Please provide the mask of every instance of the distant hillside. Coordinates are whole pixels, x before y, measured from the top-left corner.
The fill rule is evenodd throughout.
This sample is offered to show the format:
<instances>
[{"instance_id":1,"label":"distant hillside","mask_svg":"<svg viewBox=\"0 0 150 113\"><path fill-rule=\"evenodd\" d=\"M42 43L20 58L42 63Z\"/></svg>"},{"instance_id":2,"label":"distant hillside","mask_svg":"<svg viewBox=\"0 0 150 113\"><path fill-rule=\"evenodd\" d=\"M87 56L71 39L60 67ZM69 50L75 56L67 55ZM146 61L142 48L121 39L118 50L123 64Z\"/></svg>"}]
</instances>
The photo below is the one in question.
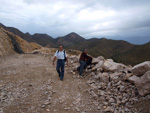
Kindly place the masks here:
<instances>
[{"instance_id":1,"label":"distant hillside","mask_svg":"<svg viewBox=\"0 0 150 113\"><path fill-rule=\"evenodd\" d=\"M98 39L100 38L95 38L89 39L87 40L82 37L79 35L73 32L65 36L61 37L59 37L55 39L50 36L46 34L39 34L37 33L33 35L31 35L28 33L23 33L17 29L12 27L7 27L2 24L0 24L0 26L9 31L19 36L23 39L29 42L35 42L43 46L52 47L56 48L59 44L63 44L66 49L73 49L82 51L83 50L86 48L89 50L89 54L95 57L99 56L103 56L106 58L111 58L117 62L121 62L121 63L134 65L144 61L146 61L150 60L150 43L149 43L142 45L136 45L129 43L125 41L119 40L112 40L104 38Z\"/></svg>"},{"instance_id":2,"label":"distant hillside","mask_svg":"<svg viewBox=\"0 0 150 113\"><path fill-rule=\"evenodd\" d=\"M150 46L150 42L146 44L142 45L134 45L125 41L120 40L116 40L104 39L106 38L99 39L93 38L77 44L75 45L70 46L69 48L80 50L84 50L86 48L88 49L89 53L95 57L100 56L100 55L105 57L106 58L110 58L117 62L123 63L126 64L135 65L142 62L146 61L150 61Z\"/></svg>"},{"instance_id":3,"label":"distant hillside","mask_svg":"<svg viewBox=\"0 0 150 113\"><path fill-rule=\"evenodd\" d=\"M143 45L137 45L133 46L130 50L122 54L118 55L114 55L112 58L116 60L114 61L121 62L122 62L126 64L131 64L133 65L144 62L145 61L150 61L150 42L147 43Z\"/></svg>"},{"instance_id":4,"label":"distant hillside","mask_svg":"<svg viewBox=\"0 0 150 113\"><path fill-rule=\"evenodd\" d=\"M32 36L32 41L37 43L45 47L46 46L50 47L54 47L55 43L55 40L50 36L46 34L41 34L37 33L33 35Z\"/></svg>"},{"instance_id":5,"label":"distant hillside","mask_svg":"<svg viewBox=\"0 0 150 113\"><path fill-rule=\"evenodd\" d=\"M134 45L129 43L125 41L109 40L104 38L100 39L98 39L94 38L96 39L91 39L80 43L76 45L70 46L69 48L77 49L82 50L85 48L87 48L89 50L89 54L91 54L96 57L100 55L104 56L106 58L110 58L117 54L121 54L126 52L131 49Z\"/></svg>"},{"instance_id":6,"label":"distant hillside","mask_svg":"<svg viewBox=\"0 0 150 113\"><path fill-rule=\"evenodd\" d=\"M60 45L61 44L65 46L63 47L68 47L72 45L77 44L77 43L85 41L85 39L77 34L73 32L63 37L60 37L56 39L56 45Z\"/></svg>"}]
</instances>

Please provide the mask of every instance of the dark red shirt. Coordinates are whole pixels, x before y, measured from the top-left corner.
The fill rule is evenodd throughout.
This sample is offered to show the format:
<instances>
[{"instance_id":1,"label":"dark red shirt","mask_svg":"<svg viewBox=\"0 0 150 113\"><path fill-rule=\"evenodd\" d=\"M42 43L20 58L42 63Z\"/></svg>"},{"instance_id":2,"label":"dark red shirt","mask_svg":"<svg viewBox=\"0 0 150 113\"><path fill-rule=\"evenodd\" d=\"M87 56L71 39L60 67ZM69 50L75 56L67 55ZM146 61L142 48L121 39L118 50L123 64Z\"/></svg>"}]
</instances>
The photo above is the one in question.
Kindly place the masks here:
<instances>
[{"instance_id":1,"label":"dark red shirt","mask_svg":"<svg viewBox=\"0 0 150 113\"><path fill-rule=\"evenodd\" d=\"M81 61L85 61L91 58L92 57L88 56L85 52L82 52L81 56L80 54L80 59Z\"/></svg>"}]
</instances>

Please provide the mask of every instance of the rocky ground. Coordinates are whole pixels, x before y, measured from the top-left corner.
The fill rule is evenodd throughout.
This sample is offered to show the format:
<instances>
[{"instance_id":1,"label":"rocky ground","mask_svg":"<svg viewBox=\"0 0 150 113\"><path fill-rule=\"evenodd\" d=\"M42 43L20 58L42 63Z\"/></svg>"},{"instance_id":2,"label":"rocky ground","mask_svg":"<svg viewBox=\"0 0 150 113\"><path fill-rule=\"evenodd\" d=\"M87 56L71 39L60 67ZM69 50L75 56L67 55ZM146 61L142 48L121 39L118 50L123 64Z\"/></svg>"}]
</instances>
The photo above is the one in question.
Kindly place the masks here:
<instances>
[{"instance_id":1,"label":"rocky ground","mask_svg":"<svg viewBox=\"0 0 150 113\"><path fill-rule=\"evenodd\" d=\"M104 70L93 65L92 69L86 70L84 78L81 78L75 70L75 69L78 64L77 61L79 60L75 57L70 57L69 62L69 67L66 67L66 69L64 81L60 81L57 73L55 68L52 64L52 56L47 54L48 55L40 54L13 54L15 55L0 58L0 113L108 113L150 113L150 95L140 96L135 85L127 80L125 75L130 74L122 71L116 72L103 72ZM114 71L113 66L110 71Z\"/></svg>"},{"instance_id":2,"label":"rocky ground","mask_svg":"<svg viewBox=\"0 0 150 113\"><path fill-rule=\"evenodd\" d=\"M24 54L20 55L16 54L16 55L1 58L0 61L0 113L44 113L48 112L53 113L61 113L92 112L90 111L97 113L95 112L101 111L96 108L97 106L93 104L91 100L89 95L86 90L88 87L86 83L86 78L83 79L76 75L73 76L73 75L69 73L70 71L69 67L66 67L66 69L64 81L60 81L57 74L54 66L52 66L52 57L48 56L29 54Z\"/></svg>"}]
</instances>

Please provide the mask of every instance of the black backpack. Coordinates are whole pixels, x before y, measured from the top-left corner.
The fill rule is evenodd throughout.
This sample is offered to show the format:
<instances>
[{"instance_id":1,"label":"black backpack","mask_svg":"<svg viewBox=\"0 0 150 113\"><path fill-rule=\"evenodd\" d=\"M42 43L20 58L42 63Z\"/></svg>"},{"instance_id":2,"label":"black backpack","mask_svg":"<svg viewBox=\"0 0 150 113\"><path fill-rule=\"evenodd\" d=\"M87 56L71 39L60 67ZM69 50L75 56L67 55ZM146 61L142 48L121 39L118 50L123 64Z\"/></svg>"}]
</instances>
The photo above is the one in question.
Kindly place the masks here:
<instances>
[{"instance_id":1,"label":"black backpack","mask_svg":"<svg viewBox=\"0 0 150 113\"><path fill-rule=\"evenodd\" d=\"M64 53L64 57L65 59L64 59L66 63L66 53L64 49L63 51ZM59 52L59 50L57 50L57 55Z\"/></svg>"}]
</instances>

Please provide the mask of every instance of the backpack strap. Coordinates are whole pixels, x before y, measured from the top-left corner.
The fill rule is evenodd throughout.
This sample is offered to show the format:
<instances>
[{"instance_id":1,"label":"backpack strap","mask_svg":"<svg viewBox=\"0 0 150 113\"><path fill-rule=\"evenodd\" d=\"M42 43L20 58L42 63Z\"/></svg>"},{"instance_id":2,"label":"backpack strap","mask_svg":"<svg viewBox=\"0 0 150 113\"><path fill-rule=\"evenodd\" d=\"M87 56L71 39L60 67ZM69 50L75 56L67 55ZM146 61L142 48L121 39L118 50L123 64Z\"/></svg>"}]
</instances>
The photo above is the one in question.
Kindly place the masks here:
<instances>
[{"instance_id":1,"label":"backpack strap","mask_svg":"<svg viewBox=\"0 0 150 113\"><path fill-rule=\"evenodd\" d=\"M66 57L66 53L64 49L63 53L64 51L64 59Z\"/></svg>"},{"instance_id":2,"label":"backpack strap","mask_svg":"<svg viewBox=\"0 0 150 113\"><path fill-rule=\"evenodd\" d=\"M57 55L59 52L59 50L57 50Z\"/></svg>"}]
</instances>

